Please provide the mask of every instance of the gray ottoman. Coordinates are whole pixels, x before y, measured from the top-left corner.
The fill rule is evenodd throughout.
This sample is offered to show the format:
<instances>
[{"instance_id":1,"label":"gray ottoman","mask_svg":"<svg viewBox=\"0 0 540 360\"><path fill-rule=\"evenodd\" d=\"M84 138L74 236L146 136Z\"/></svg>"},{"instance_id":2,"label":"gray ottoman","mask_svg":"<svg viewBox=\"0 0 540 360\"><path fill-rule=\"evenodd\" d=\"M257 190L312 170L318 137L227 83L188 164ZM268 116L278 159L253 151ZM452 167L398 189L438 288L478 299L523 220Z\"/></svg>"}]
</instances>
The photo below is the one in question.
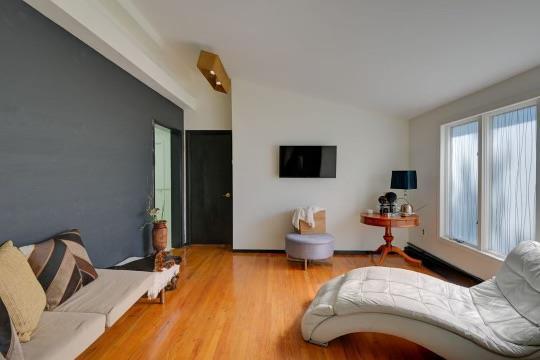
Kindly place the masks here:
<instances>
[{"instance_id":1,"label":"gray ottoman","mask_svg":"<svg viewBox=\"0 0 540 360\"><path fill-rule=\"evenodd\" d=\"M327 259L333 256L334 248L334 237L330 234L307 234L303 235L296 233L290 233L285 236L286 246L286 253L289 258L304 260L304 270L307 269L307 260L320 260Z\"/></svg>"}]
</instances>

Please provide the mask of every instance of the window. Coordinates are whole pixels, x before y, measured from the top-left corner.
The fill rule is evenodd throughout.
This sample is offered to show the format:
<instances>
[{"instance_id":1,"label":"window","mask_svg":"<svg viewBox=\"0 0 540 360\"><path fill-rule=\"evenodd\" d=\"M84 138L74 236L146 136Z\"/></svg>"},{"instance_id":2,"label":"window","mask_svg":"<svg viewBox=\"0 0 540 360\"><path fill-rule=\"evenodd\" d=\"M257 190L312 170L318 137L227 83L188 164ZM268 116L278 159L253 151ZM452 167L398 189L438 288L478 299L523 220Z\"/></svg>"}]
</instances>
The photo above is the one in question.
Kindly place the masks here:
<instances>
[{"instance_id":1,"label":"window","mask_svg":"<svg viewBox=\"0 0 540 360\"><path fill-rule=\"evenodd\" d=\"M535 239L536 192L536 145L538 106L538 99L529 101L442 126L441 131L441 236L499 257L504 257L518 242Z\"/></svg>"},{"instance_id":2,"label":"window","mask_svg":"<svg viewBox=\"0 0 540 360\"><path fill-rule=\"evenodd\" d=\"M449 216L449 230L448 234L452 239L476 246L478 241L477 235L478 213L478 157L479 121L474 121L451 127L450 132L451 160L450 158L451 170L449 193L450 197Z\"/></svg>"}]
</instances>

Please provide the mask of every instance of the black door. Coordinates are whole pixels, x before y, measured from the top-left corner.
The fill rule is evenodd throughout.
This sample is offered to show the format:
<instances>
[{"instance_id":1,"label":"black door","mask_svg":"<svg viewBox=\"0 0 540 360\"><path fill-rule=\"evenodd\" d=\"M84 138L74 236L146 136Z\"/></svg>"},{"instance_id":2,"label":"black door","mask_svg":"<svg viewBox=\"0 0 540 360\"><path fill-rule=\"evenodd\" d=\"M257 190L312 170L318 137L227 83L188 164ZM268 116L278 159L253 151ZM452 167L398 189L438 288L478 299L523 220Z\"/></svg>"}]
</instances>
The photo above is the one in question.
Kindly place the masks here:
<instances>
[{"instance_id":1,"label":"black door","mask_svg":"<svg viewBox=\"0 0 540 360\"><path fill-rule=\"evenodd\" d=\"M186 131L187 169L187 233L188 241L192 244L232 244L232 136L231 131Z\"/></svg>"}]
</instances>

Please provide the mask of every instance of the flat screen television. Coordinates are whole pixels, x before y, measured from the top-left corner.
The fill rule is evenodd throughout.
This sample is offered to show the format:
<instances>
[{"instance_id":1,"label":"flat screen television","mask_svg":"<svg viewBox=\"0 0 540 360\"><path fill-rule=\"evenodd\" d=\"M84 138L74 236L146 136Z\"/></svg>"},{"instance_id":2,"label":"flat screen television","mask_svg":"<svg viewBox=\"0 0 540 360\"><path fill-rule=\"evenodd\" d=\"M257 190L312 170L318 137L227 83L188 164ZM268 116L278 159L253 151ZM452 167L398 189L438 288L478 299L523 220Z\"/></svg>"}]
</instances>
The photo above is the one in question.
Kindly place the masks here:
<instances>
[{"instance_id":1,"label":"flat screen television","mask_svg":"<svg viewBox=\"0 0 540 360\"><path fill-rule=\"evenodd\" d=\"M336 166L337 146L280 146L279 157L279 176L282 178L336 178Z\"/></svg>"}]
</instances>

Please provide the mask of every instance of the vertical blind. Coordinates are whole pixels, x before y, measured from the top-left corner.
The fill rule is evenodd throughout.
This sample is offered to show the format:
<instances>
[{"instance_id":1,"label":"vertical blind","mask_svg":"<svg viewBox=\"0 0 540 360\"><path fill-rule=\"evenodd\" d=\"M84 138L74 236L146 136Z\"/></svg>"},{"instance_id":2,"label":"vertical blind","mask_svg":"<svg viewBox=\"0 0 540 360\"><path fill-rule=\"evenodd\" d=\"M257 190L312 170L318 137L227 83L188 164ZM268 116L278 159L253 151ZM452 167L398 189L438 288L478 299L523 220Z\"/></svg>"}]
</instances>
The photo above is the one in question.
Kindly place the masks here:
<instances>
[{"instance_id":1,"label":"vertical blind","mask_svg":"<svg viewBox=\"0 0 540 360\"><path fill-rule=\"evenodd\" d=\"M536 186L536 136L537 110L535 105L493 116L490 120L491 140L489 164L490 172L490 203L489 236L487 240L488 251L501 255L507 255L515 245L522 241L535 239Z\"/></svg>"},{"instance_id":2,"label":"vertical blind","mask_svg":"<svg viewBox=\"0 0 540 360\"><path fill-rule=\"evenodd\" d=\"M450 129L451 163L451 169L449 182L450 186L449 209L449 225L448 234L452 239L472 245L477 246L478 242L477 230L478 212L478 164L479 122L476 121L455 126Z\"/></svg>"}]
</instances>

